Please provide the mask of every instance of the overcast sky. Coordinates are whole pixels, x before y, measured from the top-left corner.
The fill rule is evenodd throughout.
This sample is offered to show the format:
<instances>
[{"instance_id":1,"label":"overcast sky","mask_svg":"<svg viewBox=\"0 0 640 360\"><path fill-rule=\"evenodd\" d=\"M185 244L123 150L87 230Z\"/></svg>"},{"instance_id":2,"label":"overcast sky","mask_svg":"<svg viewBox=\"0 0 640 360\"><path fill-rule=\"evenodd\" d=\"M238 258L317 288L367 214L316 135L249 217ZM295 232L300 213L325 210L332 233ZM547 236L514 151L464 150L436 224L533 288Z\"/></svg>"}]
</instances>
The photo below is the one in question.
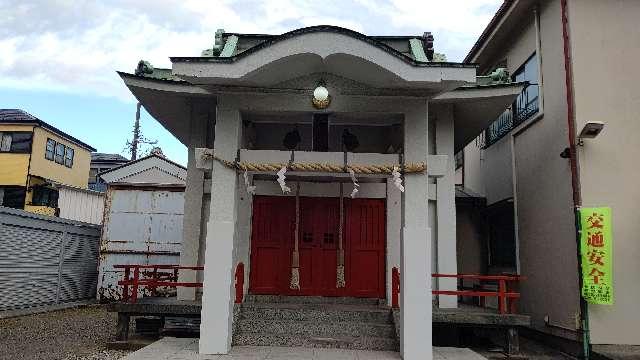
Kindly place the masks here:
<instances>
[{"instance_id":1,"label":"overcast sky","mask_svg":"<svg viewBox=\"0 0 640 360\"><path fill-rule=\"evenodd\" d=\"M140 58L147 60L157 67L170 67L169 56L198 56L203 49L211 47L216 29L222 28L229 32L278 34L301 27L324 24L343 26L369 35L419 35L428 30L435 35L435 51L446 54L449 61L461 61L500 5L502 0L335 0L298 1L294 0L233 1L217 0L114 0L86 1L64 0L0 0L0 108L21 108L94 146L101 152L122 153L135 113L135 100L116 74L116 70L132 72ZM166 155L175 161L186 163L186 149L146 113L142 123L146 137L158 140Z\"/></svg>"}]
</instances>

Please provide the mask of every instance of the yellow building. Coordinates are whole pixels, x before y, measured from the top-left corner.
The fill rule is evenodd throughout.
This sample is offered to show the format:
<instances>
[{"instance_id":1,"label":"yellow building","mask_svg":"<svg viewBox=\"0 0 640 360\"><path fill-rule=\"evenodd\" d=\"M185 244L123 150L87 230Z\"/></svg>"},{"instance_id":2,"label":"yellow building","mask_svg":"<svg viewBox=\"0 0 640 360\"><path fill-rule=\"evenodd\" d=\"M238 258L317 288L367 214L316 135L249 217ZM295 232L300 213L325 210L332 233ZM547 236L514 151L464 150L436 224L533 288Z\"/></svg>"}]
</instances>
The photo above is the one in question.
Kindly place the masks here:
<instances>
[{"instance_id":1,"label":"yellow building","mask_svg":"<svg viewBox=\"0 0 640 360\"><path fill-rule=\"evenodd\" d=\"M58 196L57 185L66 185L86 189L92 152L94 148L48 124L24 111L17 109L0 109L0 206L17 208L40 214L56 215Z\"/></svg>"}]
</instances>

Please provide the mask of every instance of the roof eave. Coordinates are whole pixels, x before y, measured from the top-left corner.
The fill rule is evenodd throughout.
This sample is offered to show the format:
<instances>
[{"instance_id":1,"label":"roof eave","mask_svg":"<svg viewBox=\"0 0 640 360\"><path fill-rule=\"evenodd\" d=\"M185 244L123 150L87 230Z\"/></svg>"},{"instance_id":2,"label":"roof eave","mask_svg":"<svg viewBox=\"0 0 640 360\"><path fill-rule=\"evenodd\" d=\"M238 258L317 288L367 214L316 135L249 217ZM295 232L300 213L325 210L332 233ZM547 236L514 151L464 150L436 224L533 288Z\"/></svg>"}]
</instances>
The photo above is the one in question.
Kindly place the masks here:
<instances>
[{"instance_id":1,"label":"roof eave","mask_svg":"<svg viewBox=\"0 0 640 360\"><path fill-rule=\"evenodd\" d=\"M66 140L71 142L91 152L97 151L98 150L76 138L41 120L36 118L35 120L23 121L10 121L12 120L4 121L6 120L0 121L1 124L8 124L29 126L33 126L40 127L58 135Z\"/></svg>"},{"instance_id":2,"label":"roof eave","mask_svg":"<svg viewBox=\"0 0 640 360\"><path fill-rule=\"evenodd\" d=\"M478 54L492 35L499 30L501 24L506 17L513 4L514 4L519 0L504 0L503 4L502 4L488 24L472 47L469 52L464 59L462 63L471 63L475 62Z\"/></svg>"},{"instance_id":3,"label":"roof eave","mask_svg":"<svg viewBox=\"0 0 640 360\"><path fill-rule=\"evenodd\" d=\"M129 161L126 163L116 167L107 170L99 173L96 175L99 176L118 170L119 170L128 166L135 164L153 157L156 157L164 161L180 168L184 170L188 169L182 165L171 160L165 157L155 154L151 154L146 156L135 160Z\"/></svg>"}]
</instances>

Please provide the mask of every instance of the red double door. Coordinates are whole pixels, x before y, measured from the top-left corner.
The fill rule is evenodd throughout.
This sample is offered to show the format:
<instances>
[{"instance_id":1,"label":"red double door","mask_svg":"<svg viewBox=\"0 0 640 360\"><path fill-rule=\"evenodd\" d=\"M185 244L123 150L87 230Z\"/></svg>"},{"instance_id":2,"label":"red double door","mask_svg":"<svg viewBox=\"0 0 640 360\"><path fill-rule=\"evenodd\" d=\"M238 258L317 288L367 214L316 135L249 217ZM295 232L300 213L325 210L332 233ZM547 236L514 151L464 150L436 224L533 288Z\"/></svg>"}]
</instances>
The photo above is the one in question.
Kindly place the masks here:
<instances>
[{"instance_id":1,"label":"red double door","mask_svg":"<svg viewBox=\"0 0 640 360\"><path fill-rule=\"evenodd\" d=\"M284 197L254 196L251 247L250 292L254 294L264 294L371 297L381 298L385 297L385 204L383 199L344 199L343 243L346 287L336 288L339 243L340 213L338 198L300 198L299 255L300 290L290 290L291 267L295 241L295 197Z\"/></svg>"}]
</instances>

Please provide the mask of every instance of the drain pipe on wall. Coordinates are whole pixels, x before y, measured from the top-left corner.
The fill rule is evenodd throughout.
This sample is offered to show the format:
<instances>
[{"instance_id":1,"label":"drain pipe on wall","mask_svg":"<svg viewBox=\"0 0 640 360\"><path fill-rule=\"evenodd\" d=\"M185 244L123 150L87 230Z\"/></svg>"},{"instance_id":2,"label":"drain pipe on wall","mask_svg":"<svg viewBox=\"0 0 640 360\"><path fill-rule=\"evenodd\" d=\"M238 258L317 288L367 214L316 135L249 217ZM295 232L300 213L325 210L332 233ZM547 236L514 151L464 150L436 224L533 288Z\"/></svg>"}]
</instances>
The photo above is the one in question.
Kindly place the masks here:
<instances>
[{"instance_id":1,"label":"drain pipe on wall","mask_svg":"<svg viewBox=\"0 0 640 360\"><path fill-rule=\"evenodd\" d=\"M578 161L576 147L576 135L573 82L570 43L567 0L561 0L561 8L564 56L566 91L567 113L567 119L569 139L569 158L570 164L573 195L576 236L578 267L578 274L580 297L580 307L583 340L583 358L589 360L591 348L590 339L588 305L582 296L581 292L582 286L582 258L580 250L580 215L579 211L582 204L578 167Z\"/></svg>"}]
</instances>

